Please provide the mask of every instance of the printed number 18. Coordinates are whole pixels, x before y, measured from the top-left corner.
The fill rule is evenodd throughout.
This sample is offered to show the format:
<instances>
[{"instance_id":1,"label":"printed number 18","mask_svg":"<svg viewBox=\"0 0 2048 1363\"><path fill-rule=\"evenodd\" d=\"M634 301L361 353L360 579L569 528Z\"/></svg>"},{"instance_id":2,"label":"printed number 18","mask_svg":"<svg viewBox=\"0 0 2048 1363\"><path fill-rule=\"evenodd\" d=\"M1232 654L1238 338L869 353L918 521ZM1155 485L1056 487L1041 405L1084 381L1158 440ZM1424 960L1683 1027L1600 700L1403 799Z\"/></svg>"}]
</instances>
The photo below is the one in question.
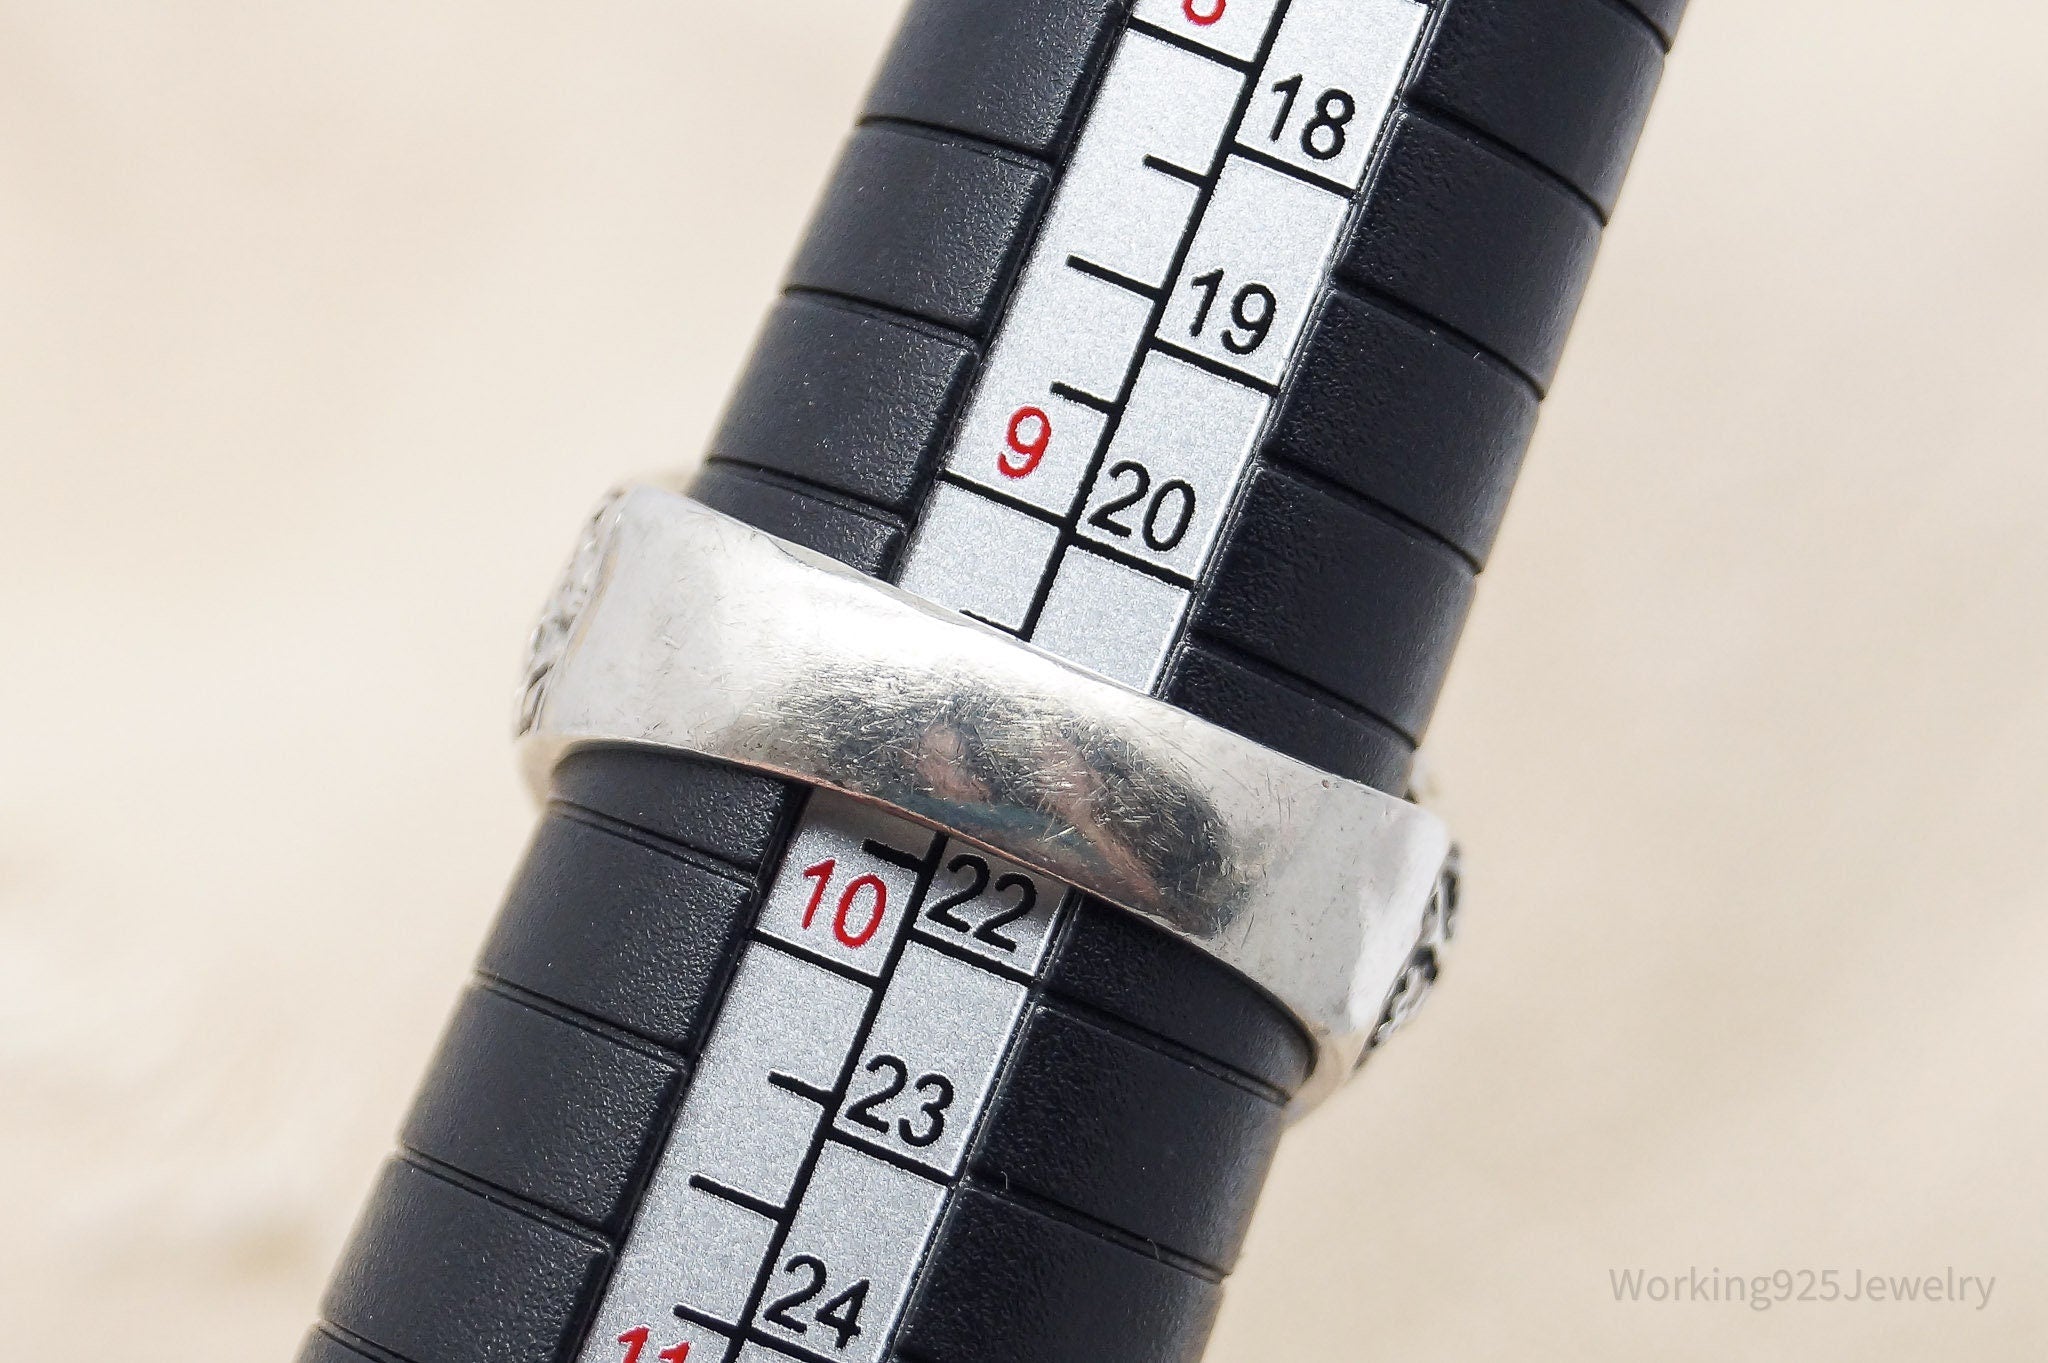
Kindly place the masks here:
<instances>
[{"instance_id":1,"label":"printed number 18","mask_svg":"<svg viewBox=\"0 0 2048 1363\"><path fill-rule=\"evenodd\" d=\"M1347 141L1347 130L1357 111L1355 98L1344 90L1332 88L1323 92L1317 100L1314 114L1303 127L1299 141L1304 153L1315 160L1330 161L1342 155ZM1268 140L1278 142L1290 123L1305 77L1297 75L1272 85L1272 91L1283 96L1280 109Z\"/></svg>"}]
</instances>

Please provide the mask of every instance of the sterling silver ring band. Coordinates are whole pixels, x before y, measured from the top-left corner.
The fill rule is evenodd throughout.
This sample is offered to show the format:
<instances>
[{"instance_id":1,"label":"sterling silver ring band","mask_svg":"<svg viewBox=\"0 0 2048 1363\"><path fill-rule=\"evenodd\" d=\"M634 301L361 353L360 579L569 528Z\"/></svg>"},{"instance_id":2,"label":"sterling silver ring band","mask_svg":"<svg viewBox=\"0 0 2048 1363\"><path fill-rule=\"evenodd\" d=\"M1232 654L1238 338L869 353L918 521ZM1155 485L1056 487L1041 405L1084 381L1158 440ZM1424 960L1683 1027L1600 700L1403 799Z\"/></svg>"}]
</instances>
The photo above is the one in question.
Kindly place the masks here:
<instances>
[{"instance_id":1,"label":"sterling silver ring band","mask_svg":"<svg viewBox=\"0 0 2048 1363\"><path fill-rule=\"evenodd\" d=\"M1420 806L1314 768L725 516L665 488L640 485L617 494L598 512L535 636L519 724L521 762L538 796L565 752L592 743L651 745L742 765L835 790L951 833L1149 919L1249 977L1295 1015L1317 1046L1316 1066L1296 1105L1313 1106L1352 1074L1405 978L1451 846L1443 822Z\"/></svg>"}]
</instances>

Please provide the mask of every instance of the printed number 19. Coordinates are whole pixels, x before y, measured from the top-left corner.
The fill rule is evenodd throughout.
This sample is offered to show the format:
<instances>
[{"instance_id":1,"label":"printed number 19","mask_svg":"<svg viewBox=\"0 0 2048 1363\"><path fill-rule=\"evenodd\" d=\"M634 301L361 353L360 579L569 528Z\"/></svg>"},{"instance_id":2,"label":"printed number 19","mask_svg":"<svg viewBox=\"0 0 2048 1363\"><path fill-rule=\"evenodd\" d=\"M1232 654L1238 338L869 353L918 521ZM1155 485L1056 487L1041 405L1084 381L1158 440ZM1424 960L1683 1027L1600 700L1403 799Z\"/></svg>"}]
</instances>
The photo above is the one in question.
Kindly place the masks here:
<instances>
[{"instance_id":1,"label":"printed number 19","mask_svg":"<svg viewBox=\"0 0 2048 1363\"><path fill-rule=\"evenodd\" d=\"M1223 329L1220 339L1225 349L1236 355L1250 355L1262 346L1270 331L1277 307L1277 300L1271 289L1261 283L1251 283L1238 290L1230 303L1231 320L1239 330ZM1189 286L1202 292L1203 296L1189 329L1191 338L1203 335L1225 280L1225 271L1218 269L1189 280Z\"/></svg>"}]
</instances>

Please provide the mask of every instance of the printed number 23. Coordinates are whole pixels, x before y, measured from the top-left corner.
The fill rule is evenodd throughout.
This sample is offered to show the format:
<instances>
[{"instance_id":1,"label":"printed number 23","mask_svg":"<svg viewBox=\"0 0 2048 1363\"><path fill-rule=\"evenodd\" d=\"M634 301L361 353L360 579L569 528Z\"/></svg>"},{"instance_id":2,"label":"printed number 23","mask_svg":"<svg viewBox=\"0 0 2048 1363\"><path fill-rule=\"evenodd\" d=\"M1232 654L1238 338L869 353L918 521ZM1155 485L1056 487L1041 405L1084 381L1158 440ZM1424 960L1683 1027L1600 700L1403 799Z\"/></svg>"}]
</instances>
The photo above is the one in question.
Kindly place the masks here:
<instances>
[{"instance_id":1,"label":"printed number 23","mask_svg":"<svg viewBox=\"0 0 2048 1363\"><path fill-rule=\"evenodd\" d=\"M945 1115L955 1097L953 1083L942 1074L926 1074L911 1085L909 1067L901 1058L887 1054L876 1054L864 1067L868 1073L886 1076L881 1088L852 1104L847 1110L847 1120L886 1136L891 1130L889 1119L875 1115L874 1109L893 1100L909 1086L922 1100L919 1110L925 1121L916 1127L908 1117L898 1120L897 1131L903 1143L914 1148L928 1147L939 1140L945 1129Z\"/></svg>"}]
</instances>

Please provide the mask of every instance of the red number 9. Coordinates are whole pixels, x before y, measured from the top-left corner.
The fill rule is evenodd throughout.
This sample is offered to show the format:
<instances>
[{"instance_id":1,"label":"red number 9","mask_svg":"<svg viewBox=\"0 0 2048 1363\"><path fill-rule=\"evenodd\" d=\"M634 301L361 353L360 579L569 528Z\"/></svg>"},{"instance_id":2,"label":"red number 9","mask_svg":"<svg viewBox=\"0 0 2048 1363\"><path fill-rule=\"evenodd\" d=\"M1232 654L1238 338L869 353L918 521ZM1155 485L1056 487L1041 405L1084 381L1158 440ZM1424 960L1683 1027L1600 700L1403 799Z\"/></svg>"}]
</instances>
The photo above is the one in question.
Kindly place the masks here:
<instances>
[{"instance_id":1,"label":"red number 9","mask_svg":"<svg viewBox=\"0 0 2048 1363\"><path fill-rule=\"evenodd\" d=\"M1227 0L1210 0L1205 10L1202 5L1202 0L1183 0L1183 9L1186 16L1191 22L1199 26L1207 26L1212 25L1222 18L1227 8Z\"/></svg>"},{"instance_id":2,"label":"red number 9","mask_svg":"<svg viewBox=\"0 0 2048 1363\"><path fill-rule=\"evenodd\" d=\"M1010 478L1022 478L1033 472L1040 462L1049 445L1051 430L1049 418L1042 409L1027 406L1014 413L1008 425L1007 436L1008 451L999 457L998 466L1001 472Z\"/></svg>"}]
</instances>

